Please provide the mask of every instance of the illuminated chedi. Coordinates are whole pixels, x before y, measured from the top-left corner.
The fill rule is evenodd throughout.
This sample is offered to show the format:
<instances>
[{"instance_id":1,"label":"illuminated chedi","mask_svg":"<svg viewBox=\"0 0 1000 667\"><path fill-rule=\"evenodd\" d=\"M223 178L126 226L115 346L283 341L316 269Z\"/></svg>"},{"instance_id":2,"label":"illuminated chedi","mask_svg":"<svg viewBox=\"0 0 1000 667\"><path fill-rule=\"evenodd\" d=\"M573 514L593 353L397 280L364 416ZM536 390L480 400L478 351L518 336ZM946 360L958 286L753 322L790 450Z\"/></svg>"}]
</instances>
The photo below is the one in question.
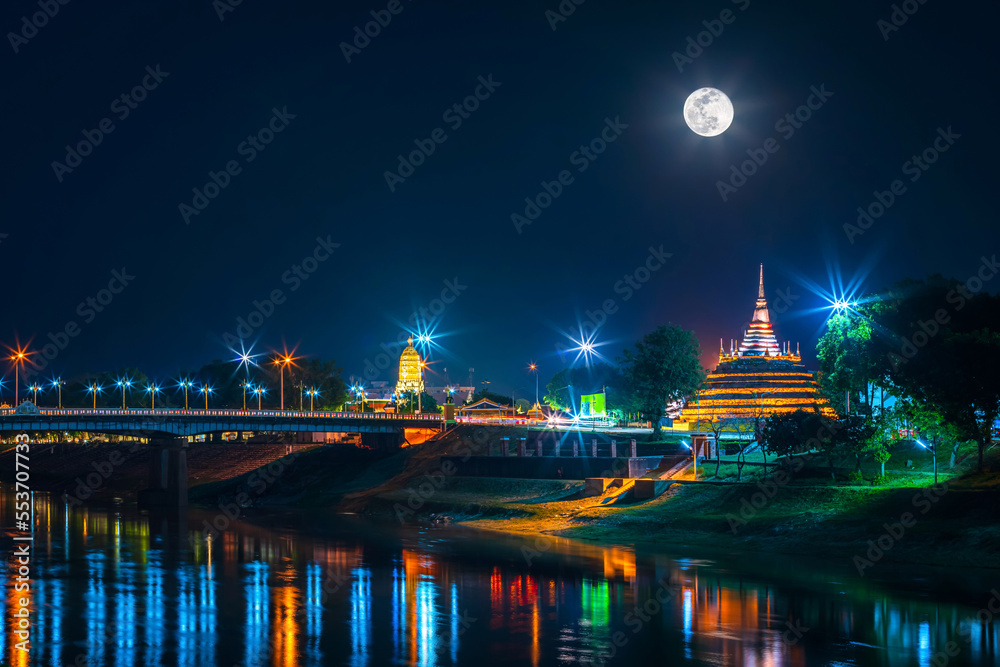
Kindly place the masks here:
<instances>
[{"instance_id":1,"label":"illuminated chedi","mask_svg":"<svg viewBox=\"0 0 1000 667\"><path fill-rule=\"evenodd\" d=\"M413 338L408 338L408 344L401 354L399 361L399 373L396 389L397 395L413 392L419 397L424 390L422 374L423 362L418 351L412 346Z\"/></svg>"},{"instance_id":2,"label":"illuminated chedi","mask_svg":"<svg viewBox=\"0 0 1000 667\"><path fill-rule=\"evenodd\" d=\"M817 411L829 417L836 416L825 397L821 396L813 373L805 369L797 346L793 354L789 343L779 344L772 325L763 286L763 268L761 264L758 296L752 319L738 348L732 341L727 354L720 340L719 364L714 372L708 374L704 385L695 398L683 409L683 419L689 422L729 420L752 420L780 413L791 413L798 410Z\"/></svg>"}]
</instances>

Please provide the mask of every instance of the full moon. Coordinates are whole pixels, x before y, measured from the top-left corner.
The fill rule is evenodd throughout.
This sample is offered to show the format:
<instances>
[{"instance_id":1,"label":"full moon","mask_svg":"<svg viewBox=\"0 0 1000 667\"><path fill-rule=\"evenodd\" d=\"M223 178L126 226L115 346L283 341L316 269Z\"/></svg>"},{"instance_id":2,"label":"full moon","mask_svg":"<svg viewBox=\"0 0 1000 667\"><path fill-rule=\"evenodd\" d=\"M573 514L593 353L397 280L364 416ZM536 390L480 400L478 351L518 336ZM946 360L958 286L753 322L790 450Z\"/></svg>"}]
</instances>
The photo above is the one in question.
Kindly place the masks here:
<instances>
[{"instance_id":1,"label":"full moon","mask_svg":"<svg viewBox=\"0 0 1000 667\"><path fill-rule=\"evenodd\" d=\"M730 99L718 89L705 87L693 92L687 99L684 106L684 117L687 124L696 134L707 137L716 136L728 129L734 117L734 110Z\"/></svg>"}]
</instances>

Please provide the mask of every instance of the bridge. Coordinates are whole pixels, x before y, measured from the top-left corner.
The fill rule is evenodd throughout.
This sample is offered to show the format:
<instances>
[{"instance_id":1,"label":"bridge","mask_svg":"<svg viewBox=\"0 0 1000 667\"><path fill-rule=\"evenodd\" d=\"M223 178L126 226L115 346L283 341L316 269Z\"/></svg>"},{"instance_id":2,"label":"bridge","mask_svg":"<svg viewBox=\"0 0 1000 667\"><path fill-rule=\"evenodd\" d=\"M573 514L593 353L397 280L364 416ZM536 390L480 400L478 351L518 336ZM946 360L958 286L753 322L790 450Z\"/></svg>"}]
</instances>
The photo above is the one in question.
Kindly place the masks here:
<instances>
[{"instance_id":1,"label":"bridge","mask_svg":"<svg viewBox=\"0 0 1000 667\"><path fill-rule=\"evenodd\" d=\"M16 409L0 409L0 432L80 432L135 435L146 437L182 437L225 432L330 432L372 434L399 434L401 429L412 428L439 429L443 427L443 417L439 415L313 411L244 410L219 409L213 410L164 408L158 409L59 409L37 408L27 403Z\"/></svg>"},{"instance_id":2,"label":"bridge","mask_svg":"<svg viewBox=\"0 0 1000 667\"><path fill-rule=\"evenodd\" d=\"M187 506L187 475L186 450L189 436L227 432L326 432L357 433L375 449L399 447L406 428L443 429L446 423L441 415L399 415L391 413L359 413L315 411L239 410L223 409L211 410L163 408L159 409L62 409L38 408L27 401L15 409L0 409L0 433L49 432L81 432L132 435L147 438L152 451L149 470L149 488L140 492L139 503L178 508Z\"/></svg>"}]
</instances>

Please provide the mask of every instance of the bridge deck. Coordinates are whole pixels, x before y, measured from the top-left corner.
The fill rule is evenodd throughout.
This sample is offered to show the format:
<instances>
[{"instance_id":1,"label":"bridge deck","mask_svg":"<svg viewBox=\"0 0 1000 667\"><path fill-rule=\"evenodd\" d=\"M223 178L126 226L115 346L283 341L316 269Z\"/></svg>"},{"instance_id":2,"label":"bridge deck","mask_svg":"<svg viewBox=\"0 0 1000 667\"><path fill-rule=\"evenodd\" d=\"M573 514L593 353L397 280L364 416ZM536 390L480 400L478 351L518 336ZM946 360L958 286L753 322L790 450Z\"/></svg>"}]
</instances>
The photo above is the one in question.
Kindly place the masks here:
<instances>
[{"instance_id":1,"label":"bridge deck","mask_svg":"<svg viewBox=\"0 0 1000 667\"><path fill-rule=\"evenodd\" d=\"M187 410L171 408L151 409L61 409L39 408L34 410L0 409L0 432L25 431L77 431L111 433L158 434L185 436L224 431L391 433L403 428L440 428L444 422L441 415L398 415L391 413L357 413L318 411L240 410Z\"/></svg>"}]
</instances>

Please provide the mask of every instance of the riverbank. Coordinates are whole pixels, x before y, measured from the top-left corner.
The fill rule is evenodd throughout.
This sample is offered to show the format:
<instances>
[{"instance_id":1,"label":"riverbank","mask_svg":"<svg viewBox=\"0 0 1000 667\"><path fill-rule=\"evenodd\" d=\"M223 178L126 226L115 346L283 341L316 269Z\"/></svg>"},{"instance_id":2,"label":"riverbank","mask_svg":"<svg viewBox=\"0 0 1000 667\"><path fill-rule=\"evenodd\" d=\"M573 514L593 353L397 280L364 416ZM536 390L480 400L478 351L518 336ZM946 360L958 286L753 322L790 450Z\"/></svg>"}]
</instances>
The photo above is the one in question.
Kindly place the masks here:
<instances>
[{"instance_id":1,"label":"riverbank","mask_svg":"<svg viewBox=\"0 0 1000 667\"><path fill-rule=\"evenodd\" d=\"M765 476L761 468L743 470L744 483L736 483L723 466L719 474L730 481L692 483L674 482L656 499L636 501L630 493L610 492L600 497L583 497L583 481L508 479L458 477L442 461L442 456L477 452L486 440L517 435L492 429L485 440L467 429L383 458L373 454L345 469L334 447L303 454L289 473L281 478L277 496L261 500L261 504L352 513L407 523L448 523L521 535L562 537L604 544L646 543L679 550L693 548L730 553L773 553L852 560L861 572L893 562L968 567L1000 567L1000 473L971 471L972 459L941 473L941 484L934 490L924 461L901 458L886 470L897 480L893 487L831 482L827 470L803 471L787 481ZM1000 452L992 451L987 469L1000 470ZM698 476L714 476L714 465L703 467ZM211 486L226 487L231 481Z\"/></svg>"},{"instance_id":2,"label":"riverbank","mask_svg":"<svg viewBox=\"0 0 1000 667\"><path fill-rule=\"evenodd\" d=\"M441 457L484 453L502 437L520 437L525 429L462 427L424 444L389 453L344 446L319 447L287 453L283 445L200 445L189 451L190 501L208 508L237 501L249 519L279 508L314 515L350 513L406 523L451 524L540 538L562 537L602 544L649 544L663 549L725 552L732 555L769 553L847 559L863 572L892 562L969 567L1000 567L1000 473L972 471L973 456L940 473L942 484L933 491L929 456L903 451L886 466L891 486L872 486L869 481L847 484L848 473L838 473L834 482L827 468L806 469L787 479L765 475L761 466L748 466L737 484L735 466L723 463L716 479L714 464L699 467L699 483L690 483L690 470L677 481L660 483L667 488L655 499L635 500L631 493L612 490L600 497L583 497L583 481L457 477ZM104 445L32 457L33 480L49 480L53 490L71 489L82 470L109 470L103 462L125 445ZM116 466L94 495L128 493L144 486L149 452L144 447ZM988 459L988 470L1000 470L1000 451L992 450Z\"/></svg>"}]
</instances>

